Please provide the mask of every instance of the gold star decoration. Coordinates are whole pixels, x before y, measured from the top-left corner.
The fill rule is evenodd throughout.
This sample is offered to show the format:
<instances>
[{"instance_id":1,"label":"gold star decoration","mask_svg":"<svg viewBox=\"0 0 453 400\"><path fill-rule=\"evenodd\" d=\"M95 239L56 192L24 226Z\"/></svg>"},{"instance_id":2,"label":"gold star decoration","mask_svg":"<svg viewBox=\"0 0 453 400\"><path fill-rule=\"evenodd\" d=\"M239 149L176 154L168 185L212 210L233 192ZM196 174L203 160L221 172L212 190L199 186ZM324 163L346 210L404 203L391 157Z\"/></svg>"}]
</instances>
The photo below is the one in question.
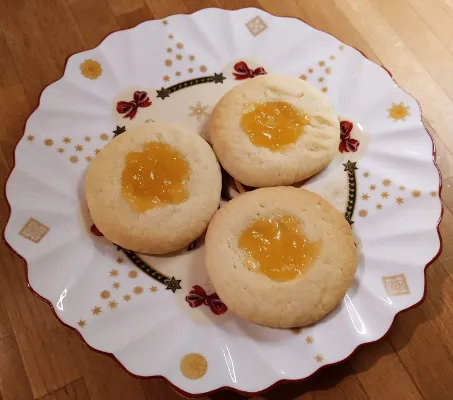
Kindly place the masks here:
<instances>
[{"instance_id":1,"label":"gold star decoration","mask_svg":"<svg viewBox=\"0 0 453 400\"><path fill-rule=\"evenodd\" d=\"M322 89L321 87L321 90L323 93L327 93L328 91L328 89L325 85Z\"/></svg>"},{"instance_id":2,"label":"gold star decoration","mask_svg":"<svg viewBox=\"0 0 453 400\"><path fill-rule=\"evenodd\" d=\"M365 193L366 194L364 194L360 197L364 200L369 200L370 196L369 195Z\"/></svg>"},{"instance_id":3,"label":"gold star decoration","mask_svg":"<svg viewBox=\"0 0 453 400\"><path fill-rule=\"evenodd\" d=\"M83 151L83 146L81 145L76 145L75 148L76 151L79 152Z\"/></svg>"},{"instance_id":4,"label":"gold star decoration","mask_svg":"<svg viewBox=\"0 0 453 400\"><path fill-rule=\"evenodd\" d=\"M152 286L150 289L150 292L154 293L158 291L158 288L156 286Z\"/></svg>"},{"instance_id":5,"label":"gold star decoration","mask_svg":"<svg viewBox=\"0 0 453 400\"><path fill-rule=\"evenodd\" d=\"M175 74L175 76L179 77L180 75L181 77L181 72L180 71L176 71Z\"/></svg>"},{"instance_id":6,"label":"gold star decoration","mask_svg":"<svg viewBox=\"0 0 453 400\"><path fill-rule=\"evenodd\" d=\"M309 336L308 335L305 339L306 343L309 344L313 343L313 338Z\"/></svg>"},{"instance_id":7,"label":"gold star decoration","mask_svg":"<svg viewBox=\"0 0 453 400\"><path fill-rule=\"evenodd\" d=\"M223 75L223 73L219 73L221 74L214 73L213 77L212 75L212 80L215 84L218 83L224 83L222 82L226 79Z\"/></svg>"},{"instance_id":8,"label":"gold star decoration","mask_svg":"<svg viewBox=\"0 0 453 400\"><path fill-rule=\"evenodd\" d=\"M86 156L85 159L87 159L85 160L89 162L92 161L92 157L90 156Z\"/></svg>"},{"instance_id":9,"label":"gold star decoration","mask_svg":"<svg viewBox=\"0 0 453 400\"><path fill-rule=\"evenodd\" d=\"M133 292L134 294L139 295L143 293L143 287L141 286L137 286L133 288Z\"/></svg>"},{"instance_id":10,"label":"gold star decoration","mask_svg":"<svg viewBox=\"0 0 453 400\"><path fill-rule=\"evenodd\" d=\"M309 68L308 71L308 73L312 74L314 71L314 69L313 68Z\"/></svg>"},{"instance_id":11,"label":"gold star decoration","mask_svg":"<svg viewBox=\"0 0 453 400\"><path fill-rule=\"evenodd\" d=\"M325 66L325 62L321 60L321 61L318 62L318 65L321 67Z\"/></svg>"},{"instance_id":12,"label":"gold star decoration","mask_svg":"<svg viewBox=\"0 0 453 400\"><path fill-rule=\"evenodd\" d=\"M343 45L339 45L339 50L342 51L344 50L345 46Z\"/></svg>"},{"instance_id":13,"label":"gold star decoration","mask_svg":"<svg viewBox=\"0 0 453 400\"><path fill-rule=\"evenodd\" d=\"M390 179L384 179L382 182L383 185L386 186L390 186L392 182L391 181Z\"/></svg>"},{"instance_id":14,"label":"gold star decoration","mask_svg":"<svg viewBox=\"0 0 453 400\"><path fill-rule=\"evenodd\" d=\"M299 76L299 79L303 80L307 80L307 76L304 74L303 74Z\"/></svg>"},{"instance_id":15,"label":"gold star decoration","mask_svg":"<svg viewBox=\"0 0 453 400\"><path fill-rule=\"evenodd\" d=\"M398 190L405 191L406 187L402 185L400 185L399 188L400 189Z\"/></svg>"},{"instance_id":16,"label":"gold star decoration","mask_svg":"<svg viewBox=\"0 0 453 400\"><path fill-rule=\"evenodd\" d=\"M107 141L109 139L109 135L106 133L101 133L100 135L100 139L104 141Z\"/></svg>"},{"instance_id":17,"label":"gold star decoration","mask_svg":"<svg viewBox=\"0 0 453 400\"><path fill-rule=\"evenodd\" d=\"M163 78L164 81L166 82L170 81L170 79L169 75L165 75Z\"/></svg>"},{"instance_id":18,"label":"gold star decoration","mask_svg":"<svg viewBox=\"0 0 453 400\"><path fill-rule=\"evenodd\" d=\"M210 107L208 106L202 106L200 101L197 101L197 102L195 106L189 106L189 108L192 112L187 116L192 117L196 117L199 122L201 121L202 116L204 116L208 117L209 115L210 114L205 111Z\"/></svg>"},{"instance_id":19,"label":"gold star decoration","mask_svg":"<svg viewBox=\"0 0 453 400\"><path fill-rule=\"evenodd\" d=\"M361 175L365 178L367 178L371 175L370 174L369 172L365 172Z\"/></svg>"},{"instance_id":20,"label":"gold star decoration","mask_svg":"<svg viewBox=\"0 0 453 400\"><path fill-rule=\"evenodd\" d=\"M166 49L167 53L172 53L173 49L170 47L169 47Z\"/></svg>"},{"instance_id":21,"label":"gold star decoration","mask_svg":"<svg viewBox=\"0 0 453 400\"><path fill-rule=\"evenodd\" d=\"M376 209L381 210L383 208L382 204L377 204L376 207Z\"/></svg>"},{"instance_id":22,"label":"gold star decoration","mask_svg":"<svg viewBox=\"0 0 453 400\"><path fill-rule=\"evenodd\" d=\"M292 334L297 335L299 335L301 333L302 329L303 328L298 327L300 328L291 328L291 330Z\"/></svg>"},{"instance_id":23,"label":"gold star decoration","mask_svg":"<svg viewBox=\"0 0 453 400\"><path fill-rule=\"evenodd\" d=\"M77 324L82 328L86 326L86 321L84 320L79 320Z\"/></svg>"},{"instance_id":24,"label":"gold star decoration","mask_svg":"<svg viewBox=\"0 0 453 400\"><path fill-rule=\"evenodd\" d=\"M102 311L101 307L96 306L91 310L92 312L92 314L97 316L98 315L102 312Z\"/></svg>"},{"instance_id":25,"label":"gold star decoration","mask_svg":"<svg viewBox=\"0 0 453 400\"><path fill-rule=\"evenodd\" d=\"M343 171L354 172L356 169L357 171L356 162L347 161L347 163L342 165L345 167Z\"/></svg>"},{"instance_id":26,"label":"gold star decoration","mask_svg":"<svg viewBox=\"0 0 453 400\"><path fill-rule=\"evenodd\" d=\"M324 77L320 77L316 80L319 80L317 81L321 83L326 79Z\"/></svg>"},{"instance_id":27,"label":"gold star decoration","mask_svg":"<svg viewBox=\"0 0 453 400\"><path fill-rule=\"evenodd\" d=\"M79 160L77 156L74 155L69 158L69 159L71 163L77 163Z\"/></svg>"},{"instance_id":28,"label":"gold star decoration","mask_svg":"<svg viewBox=\"0 0 453 400\"><path fill-rule=\"evenodd\" d=\"M315 356L315 358L316 362L321 363L324 361L324 357L323 356L318 354L318 355Z\"/></svg>"},{"instance_id":29,"label":"gold star decoration","mask_svg":"<svg viewBox=\"0 0 453 400\"><path fill-rule=\"evenodd\" d=\"M111 296L109 291L108 290L104 290L102 291L101 291L100 295L101 299L105 299L103 300L110 298L110 296Z\"/></svg>"},{"instance_id":30,"label":"gold star decoration","mask_svg":"<svg viewBox=\"0 0 453 400\"><path fill-rule=\"evenodd\" d=\"M102 151L98 148L97 147L94 151L95 156L96 155L100 153L98 152Z\"/></svg>"},{"instance_id":31,"label":"gold star decoration","mask_svg":"<svg viewBox=\"0 0 453 400\"><path fill-rule=\"evenodd\" d=\"M97 79L102 73L102 69L101 65L98 61L90 59L88 59L81 63L79 68L82 75L83 76L88 79L93 80Z\"/></svg>"},{"instance_id":32,"label":"gold star decoration","mask_svg":"<svg viewBox=\"0 0 453 400\"><path fill-rule=\"evenodd\" d=\"M369 189L372 191L376 190L377 186L376 188L376 185L371 185L370 184Z\"/></svg>"},{"instance_id":33,"label":"gold star decoration","mask_svg":"<svg viewBox=\"0 0 453 400\"><path fill-rule=\"evenodd\" d=\"M48 138L44 140L44 144L49 147L53 145L54 143L55 142L51 139Z\"/></svg>"},{"instance_id":34,"label":"gold star decoration","mask_svg":"<svg viewBox=\"0 0 453 400\"><path fill-rule=\"evenodd\" d=\"M165 19L163 20L162 21L163 26L164 25L168 25L168 21Z\"/></svg>"},{"instance_id":35,"label":"gold star decoration","mask_svg":"<svg viewBox=\"0 0 453 400\"><path fill-rule=\"evenodd\" d=\"M32 142L35 138L33 135L28 135L27 138L28 141Z\"/></svg>"},{"instance_id":36,"label":"gold star decoration","mask_svg":"<svg viewBox=\"0 0 453 400\"><path fill-rule=\"evenodd\" d=\"M110 300L108 304L109 308L113 309L117 308L118 304L115 300L112 300L111 302Z\"/></svg>"},{"instance_id":37,"label":"gold star decoration","mask_svg":"<svg viewBox=\"0 0 453 400\"><path fill-rule=\"evenodd\" d=\"M91 141L91 137L89 136L85 136L84 139L86 142L90 142Z\"/></svg>"},{"instance_id":38,"label":"gold star decoration","mask_svg":"<svg viewBox=\"0 0 453 400\"><path fill-rule=\"evenodd\" d=\"M163 99L164 99L170 96L170 90L163 87L161 88L163 89L157 90L157 97Z\"/></svg>"},{"instance_id":39,"label":"gold star decoration","mask_svg":"<svg viewBox=\"0 0 453 400\"><path fill-rule=\"evenodd\" d=\"M199 68L202 73L205 73L207 71L207 67L205 65L201 65Z\"/></svg>"},{"instance_id":40,"label":"gold star decoration","mask_svg":"<svg viewBox=\"0 0 453 400\"><path fill-rule=\"evenodd\" d=\"M367 217L368 213L368 211L364 209L360 209L362 210L359 210L358 215L363 218Z\"/></svg>"},{"instance_id":41,"label":"gold star decoration","mask_svg":"<svg viewBox=\"0 0 453 400\"><path fill-rule=\"evenodd\" d=\"M114 282L112 286L114 287L112 288L119 289L120 285L120 283L118 282Z\"/></svg>"},{"instance_id":42,"label":"gold star decoration","mask_svg":"<svg viewBox=\"0 0 453 400\"><path fill-rule=\"evenodd\" d=\"M173 277L170 279L168 279L163 282L167 285L166 290L171 290L174 294L178 289L182 289L182 287L180 285L181 280L178 280Z\"/></svg>"},{"instance_id":43,"label":"gold star decoration","mask_svg":"<svg viewBox=\"0 0 453 400\"><path fill-rule=\"evenodd\" d=\"M62 154L63 152L64 154L65 149L61 147L57 149L58 153Z\"/></svg>"},{"instance_id":44,"label":"gold star decoration","mask_svg":"<svg viewBox=\"0 0 453 400\"><path fill-rule=\"evenodd\" d=\"M397 197L396 196L395 201L398 205L400 205L404 203L404 198L402 197Z\"/></svg>"},{"instance_id":45,"label":"gold star decoration","mask_svg":"<svg viewBox=\"0 0 453 400\"><path fill-rule=\"evenodd\" d=\"M196 60L194 59L196 59L194 55L189 55L188 58L191 62L194 61Z\"/></svg>"},{"instance_id":46,"label":"gold star decoration","mask_svg":"<svg viewBox=\"0 0 453 400\"><path fill-rule=\"evenodd\" d=\"M430 194L432 197L436 197L437 196L437 192L435 191L431 191ZM421 195L421 192L420 193Z\"/></svg>"},{"instance_id":47,"label":"gold star decoration","mask_svg":"<svg viewBox=\"0 0 453 400\"><path fill-rule=\"evenodd\" d=\"M64 143L67 144L71 143L71 138L67 137L64 137L63 140Z\"/></svg>"},{"instance_id":48,"label":"gold star decoration","mask_svg":"<svg viewBox=\"0 0 453 400\"><path fill-rule=\"evenodd\" d=\"M126 130L125 126L119 127L121 126L117 126L115 130L113 131L114 135L114 137L115 137L125 132Z\"/></svg>"},{"instance_id":49,"label":"gold star decoration","mask_svg":"<svg viewBox=\"0 0 453 400\"><path fill-rule=\"evenodd\" d=\"M383 192L382 191L381 196L383 199L387 199L389 196L388 192Z\"/></svg>"},{"instance_id":50,"label":"gold star decoration","mask_svg":"<svg viewBox=\"0 0 453 400\"><path fill-rule=\"evenodd\" d=\"M138 274L139 273L135 270L130 270L128 273L128 277L132 279L133 279L137 278Z\"/></svg>"},{"instance_id":51,"label":"gold star decoration","mask_svg":"<svg viewBox=\"0 0 453 400\"><path fill-rule=\"evenodd\" d=\"M187 70L189 74L193 73L194 71L194 69L192 68L188 68L188 70Z\"/></svg>"},{"instance_id":52,"label":"gold star decoration","mask_svg":"<svg viewBox=\"0 0 453 400\"><path fill-rule=\"evenodd\" d=\"M325 73L327 74L331 74L332 71L330 67L326 67L328 68L325 68Z\"/></svg>"},{"instance_id":53,"label":"gold star decoration","mask_svg":"<svg viewBox=\"0 0 453 400\"><path fill-rule=\"evenodd\" d=\"M177 48L179 49L183 49L184 48L184 44L182 42L178 42L176 45Z\"/></svg>"},{"instance_id":54,"label":"gold star decoration","mask_svg":"<svg viewBox=\"0 0 453 400\"><path fill-rule=\"evenodd\" d=\"M411 193L414 198L417 198L421 196L421 191L417 189L413 189Z\"/></svg>"},{"instance_id":55,"label":"gold star decoration","mask_svg":"<svg viewBox=\"0 0 453 400\"><path fill-rule=\"evenodd\" d=\"M387 110L388 114L388 118L392 118L395 122L400 120L405 121L406 117L412 115L409 111L409 106L407 106L402 102L398 104L392 103L392 107L388 108Z\"/></svg>"},{"instance_id":56,"label":"gold star decoration","mask_svg":"<svg viewBox=\"0 0 453 400\"><path fill-rule=\"evenodd\" d=\"M173 60L167 59L166 58L165 62L164 62L167 67L171 67L173 62L171 61Z\"/></svg>"},{"instance_id":57,"label":"gold star decoration","mask_svg":"<svg viewBox=\"0 0 453 400\"><path fill-rule=\"evenodd\" d=\"M122 257L118 257L117 256L116 261L118 264L123 264L124 260Z\"/></svg>"},{"instance_id":58,"label":"gold star decoration","mask_svg":"<svg viewBox=\"0 0 453 400\"><path fill-rule=\"evenodd\" d=\"M333 61L334 60L336 59L335 55L332 55L328 58Z\"/></svg>"},{"instance_id":59,"label":"gold star decoration","mask_svg":"<svg viewBox=\"0 0 453 400\"><path fill-rule=\"evenodd\" d=\"M174 39L174 35L173 34L169 34L168 37L170 40Z\"/></svg>"},{"instance_id":60,"label":"gold star decoration","mask_svg":"<svg viewBox=\"0 0 453 400\"><path fill-rule=\"evenodd\" d=\"M123 297L123 299L127 302L131 300L131 296L129 294L125 294Z\"/></svg>"},{"instance_id":61,"label":"gold star decoration","mask_svg":"<svg viewBox=\"0 0 453 400\"><path fill-rule=\"evenodd\" d=\"M117 269L112 269L110 272L110 276L115 277L119 275L117 274L119 274Z\"/></svg>"},{"instance_id":62,"label":"gold star decoration","mask_svg":"<svg viewBox=\"0 0 453 400\"><path fill-rule=\"evenodd\" d=\"M180 61L184 58L183 57L181 54L177 54L175 58L176 58L176 60Z\"/></svg>"}]
</instances>

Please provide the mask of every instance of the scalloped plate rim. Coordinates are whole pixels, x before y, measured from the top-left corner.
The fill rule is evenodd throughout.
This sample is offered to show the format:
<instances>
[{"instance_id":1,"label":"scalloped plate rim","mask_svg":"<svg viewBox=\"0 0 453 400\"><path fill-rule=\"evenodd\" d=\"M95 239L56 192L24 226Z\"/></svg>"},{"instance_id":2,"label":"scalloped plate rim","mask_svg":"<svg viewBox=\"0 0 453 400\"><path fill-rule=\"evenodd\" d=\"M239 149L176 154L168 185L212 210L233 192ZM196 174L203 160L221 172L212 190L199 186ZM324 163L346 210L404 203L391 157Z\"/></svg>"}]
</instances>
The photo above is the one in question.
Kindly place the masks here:
<instances>
[{"instance_id":1,"label":"scalloped plate rim","mask_svg":"<svg viewBox=\"0 0 453 400\"><path fill-rule=\"evenodd\" d=\"M296 20L307 25L313 30L327 34L339 42L343 43L332 34L314 27L301 18L297 17L275 15L264 10L253 7L249 7L232 10L228 10L216 7L211 7L198 10L192 13L184 13L174 14L158 19L144 21L131 28L125 29L120 29L110 33L103 38L98 45L86 50L69 55L65 60L63 73L60 78L44 87L40 94L38 104L28 117L24 125L23 134L19 139L13 151L13 165L4 184L4 191L6 203L9 210L8 220L3 231L3 241L10 250L24 262L27 285L30 291L41 300L48 304L58 321L64 326L76 332L86 346L91 350L110 357L129 375L139 379L161 379L167 383L177 392L189 398L195 398L212 394L222 390L230 390L245 395L256 395L267 391L283 383L295 383L307 380L323 368L339 364L348 360L363 346L377 342L387 336L394 323L397 316L403 312L410 310L418 306L425 300L427 293L427 283L426 274L427 268L437 260L443 250L443 244L439 226L443 217L444 207L441 196L442 188L442 175L436 160L436 146L433 138L423 123L422 109L419 101L411 94L398 85L391 72L383 65L368 58L365 53L358 49L345 43L344 44L357 52L367 60L380 67L386 72L399 90L412 98L418 106L419 118L418 122L432 141L432 162L437 170L439 177L439 187L438 194L441 206L439 218L435 227L439 241L439 249L432 259L424 266L423 273L424 286L422 297L415 303L395 313L387 331L378 339L358 344L350 354L345 358L332 363L323 364L311 374L305 377L294 379L279 379L268 386L255 392L244 391L230 386L223 386L206 392L190 393L183 390L164 376L160 375L143 376L134 374L128 370L114 354L97 349L91 346L84 337L79 329L70 325L63 321L56 311L51 301L42 296L34 290L29 281L28 272L28 262L19 252L10 245L6 238L6 232L11 218L12 208L7 193L8 184L11 176L16 166L16 160L17 146L24 136L30 117L40 108L42 96L47 89L64 78L70 59L74 56L87 53L101 47L106 40L119 33L135 30L142 25L152 22L159 22L169 17L178 16L190 16L212 10L221 11L225 13L239 13L245 10L255 10L277 18Z\"/></svg>"}]
</instances>

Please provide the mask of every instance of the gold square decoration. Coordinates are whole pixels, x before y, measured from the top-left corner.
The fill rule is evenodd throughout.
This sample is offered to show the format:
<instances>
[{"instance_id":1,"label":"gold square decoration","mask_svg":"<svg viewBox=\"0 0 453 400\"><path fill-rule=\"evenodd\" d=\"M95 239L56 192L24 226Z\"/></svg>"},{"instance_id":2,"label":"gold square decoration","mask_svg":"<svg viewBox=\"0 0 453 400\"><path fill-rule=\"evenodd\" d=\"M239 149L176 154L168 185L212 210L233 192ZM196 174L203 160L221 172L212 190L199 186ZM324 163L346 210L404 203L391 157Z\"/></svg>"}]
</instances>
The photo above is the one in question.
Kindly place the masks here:
<instances>
[{"instance_id":1,"label":"gold square decoration","mask_svg":"<svg viewBox=\"0 0 453 400\"><path fill-rule=\"evenodd\" d=\"M39 243L46 235L49 232L50 228L33 218L30 218L20 231L19 235L35 243Z\"/></svg>"},{"instance_id":2,"label":"gold square decoration","mask_svg":"<svg viewBox=\"0 0 453 400\"><path fill-rule=\"evenodd\" d=\"M245 24L247 28L254 37L258 36L258 35L264 31L267 27L266 23L263 21L261 17L257 16Z\"/></svg>"},{"instance_id":3,"label":"gold square decoration","mask_svg":"<svg viewBox=\"0 0 453 400\"><path fill-rule=\"evenodd\" d=\"M404 274L398 274L400 275L395 275L383 277L382 279L388 296L396 296L410 294L410 290L408 285Z\"/></svg>"}]
</instances>

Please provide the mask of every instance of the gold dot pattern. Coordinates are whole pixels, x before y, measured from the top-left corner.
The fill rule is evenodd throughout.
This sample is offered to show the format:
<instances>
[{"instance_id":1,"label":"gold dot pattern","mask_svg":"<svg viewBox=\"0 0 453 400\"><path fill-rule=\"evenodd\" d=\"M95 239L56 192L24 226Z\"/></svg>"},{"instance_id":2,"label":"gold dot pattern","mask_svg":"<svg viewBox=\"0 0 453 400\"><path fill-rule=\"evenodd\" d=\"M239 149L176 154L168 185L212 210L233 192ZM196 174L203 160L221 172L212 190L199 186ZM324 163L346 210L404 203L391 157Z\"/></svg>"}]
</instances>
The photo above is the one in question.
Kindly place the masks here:
<instances>
[{"instance_id":1,"label":"gold dot pattern","mask_svg":"<svg viewBox=\"0 0 453 400\"><path fill-rule=\"evenodd\" d=\"M368 185L369 191L368 193L363 193L359 196L357 206L357 215L362 219L367 217L371 214L378 212L382 212L382 210L397 207L402 207L413 199L417 199L422 196L422 192L418 189L409 189L404 185L393 181L389 178L378 178L375 183L372 174L368 171L366 171L361 174L362 179L369 179L372 181L370 185ZM436 195L437 192L432 192Z\"/></svg>"},{"instance_id":2,"label":"gold dot pattern","mask_svg":"<svg viewBox=\"0 0 453 400\"><path fill-rule=\"evenodd\" d=\"M137 295L138 295L142 294L144 290L142 286L136 286L135 288L134 286L133 293Z\"/></svg>"},{"instance_id":3,"label":"gold dot pattern","mask_svg":"<svg viewBox=\"0 0 453 400\"><path fill-rule=\"evenodd\" d=\"M181 359L180 366L181 373L187 378L193 380L202 378L206 373L208 368L208 364L206 358L200 354L196 353L191 353L186 355Z\"/></svg>"},{"instance_id":4,"label":"gold dot pattern","mask_svg":"<svg viewBox=\"0 0 453 400\"><path fill-rule=\"evenodd\" d=\"M138 274L139 273L135 270L130 270L128 273L128 277L132 279L133 279L137 278Z\"/></svg>"},{"instance_id":5,"label":"gold dot pattern","mask_svg":"<svg viewBox=\"0 0 453 400\"><path fill-rule=\"evenodd\" d=\"M328 57L328 62L324 59L318 60L314 66L310 66L306 71L298 77L303 80L308 81L318 88L322 93L326 93L329 91L328 82L328 78L333 72L332 63L336 60L337 56L334 54L330 54ZM310 75L313 75L316 70L316 75L310 79Z\"/></svg>"},{"instance_id":6,"label":"gold dot pattern","mask_svg":"<svg viewBox=\"0 0 453 400\"><path fill-rule=\"evenodd\" d=\"M101 307L96 306L91 310L92 312L92 314L97 316L98 315L102 312L102 311Z\"/></svg>"},{"instance_id":7,"label":"gold dot pattern","mask_svg":"<svg viewBox=\"0 0 453 400\"><path fill-rule=\"evenodd\" d=\"M73 164L78 164L81 159L83 158L88 162L92 161L93 157L90 154L94 153L95 155L99 153L101 149L97 148L94 149L89 147L92 141L93 141L92 136L86 136L83 137L84 144L77 143L72 146L70 146L73 142L73 138L66 136L60 139L46 138L41 141L46 147L55 149L58 154L62 155L65 153L69 153L67 160ZM106 143L110 138L109 134L105 133L100 133L99 138L102 142L98 142L102 144L103 147L105 141ZM31 135L27 135L27 140L30 144L35 140L35 136ZM54 146L58 139L63 143L59 146Z\"/></svg>"},{"instance_id":8,"label":"gold dot pattern","mask_svg":"<svg viewBox=\"0 0 453 400\"><path fill-rule=\"evenodd\" d=\"M100 298L105 300L110 298L111 295L109 291L107 290L102 290L100 294Z\"/></svg>"}]
</instances>

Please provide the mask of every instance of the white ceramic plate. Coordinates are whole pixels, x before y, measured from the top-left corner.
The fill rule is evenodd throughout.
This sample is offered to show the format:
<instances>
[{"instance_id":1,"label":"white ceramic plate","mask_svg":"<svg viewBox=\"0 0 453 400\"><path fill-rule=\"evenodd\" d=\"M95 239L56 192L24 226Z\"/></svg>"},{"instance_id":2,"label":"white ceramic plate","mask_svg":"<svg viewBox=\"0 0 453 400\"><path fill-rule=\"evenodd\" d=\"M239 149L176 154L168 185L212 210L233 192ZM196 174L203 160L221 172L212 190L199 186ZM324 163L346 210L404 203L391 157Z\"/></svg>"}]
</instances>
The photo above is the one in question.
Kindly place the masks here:
<instances>
[{"instance_id":1,"label":"white ceramic plate","mask_svg":"<svg viewBox=\"0 0 453 400\"><path fill-rule=\"evenodd\" d=\"M440 253L440 239L437 227L441 214L439 171L433 161L433 143L422 124L419 106L412 97L400 89L384 69L368 60L357 51L296 19L275 17L255 8L230 12L211 8L191 15L175 15L164 20L145 22L130 30L113 33L96 48L69 58L63 78L44 89L39 108L32 114L16 150L16 164L7 185L7 197L12 210L5 234L8 243L27 262L30 287L52 305L59 320L77 330L91 348L114 355L128 372L140 376L162 376L185 395L202 394L225 386L248 393L261 391L282 380L304 379L323 366L346 359L359 345L379 339L388 331L396 314L422 301L425 288L424 268ZM119 248L96 234L84 200L84 174L90 161L111 138L138 123L160 120L183 124L208 138L207 125L211 110L220 96L233 86L266 72L297 76L320 88L337 109L344 129L337 159L324 171L304 185L333 202L352 223L361 257L356 277L341 305L321 322L301 330L275 330L251 324L230 313L214 293L204 270L202 238L181 253L160 257L138 255ZM245 189L226 176L224 193L226 199Z\"/></svg>"}]
</instances>

